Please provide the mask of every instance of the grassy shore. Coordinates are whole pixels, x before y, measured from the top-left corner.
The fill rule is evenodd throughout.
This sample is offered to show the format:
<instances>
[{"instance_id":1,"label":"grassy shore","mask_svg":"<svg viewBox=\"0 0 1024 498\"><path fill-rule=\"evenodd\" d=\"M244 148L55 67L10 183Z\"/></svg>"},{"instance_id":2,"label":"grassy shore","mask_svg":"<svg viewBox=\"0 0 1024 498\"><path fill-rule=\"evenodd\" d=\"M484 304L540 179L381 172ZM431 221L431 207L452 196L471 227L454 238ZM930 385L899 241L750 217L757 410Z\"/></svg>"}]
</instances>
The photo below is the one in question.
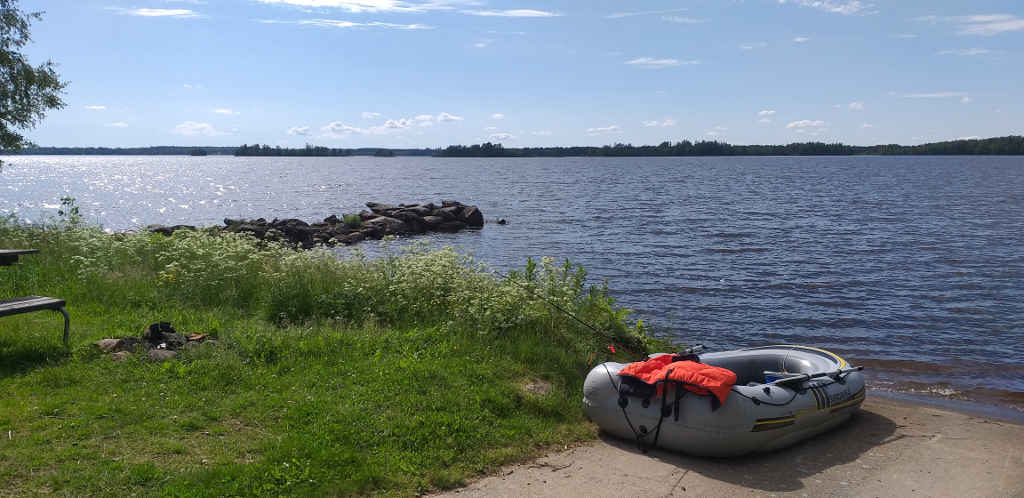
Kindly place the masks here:
<instances>
[{"instance_id":1,"label":"grassy shore","mask_svg":"<svg viewBox=\"0 0 1024 498\"><path fill-rule=\"evenodd\" d=\"M585 421L579 401L582 379L589 365L609 359L634 359L653 345L640 324L626 325L627 310L618 308L603 288L585 288L583 269L542 262L500 278L453 250L414 249L372 260L317 250L302 252L237 235L179 231L171 237L141 233L109 235L71 218L40 229L0 220L0 247L41 249L15 266L0 268L0 300L28 294L66 298L72 319L71 352L61 348L59 314L33 313L0 320L0 496L51 493L75 495L166 495L170 496L412 494L456 485L468 478L559 445L595 437L595 429ZM147 324L169 321L182 333L210 333L217 343L188 350L172 361L153 364L142 354L116 363L91 344L104 337L138 336ZM596 334L537 298L539 294L602 330Z\"/></svg>"}]
</instances>

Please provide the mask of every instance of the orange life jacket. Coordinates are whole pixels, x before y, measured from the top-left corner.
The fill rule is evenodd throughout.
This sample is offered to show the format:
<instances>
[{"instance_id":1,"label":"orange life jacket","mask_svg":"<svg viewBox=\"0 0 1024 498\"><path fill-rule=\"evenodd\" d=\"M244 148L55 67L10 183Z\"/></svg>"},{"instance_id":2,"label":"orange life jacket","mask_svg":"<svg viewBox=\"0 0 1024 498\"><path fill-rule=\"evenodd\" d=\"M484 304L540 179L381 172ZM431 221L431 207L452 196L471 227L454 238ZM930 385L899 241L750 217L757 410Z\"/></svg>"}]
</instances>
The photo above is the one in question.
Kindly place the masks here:
<instances>
[{"instance_id":1,"label":"orange life jacket","mask_svg":"<svg viewBox=\"0 0 1024 498\"><path fill-rule=\"evenodd\" d=\"M682 382L686 389L697 394L704 395L713 394L722 404L737 379L736 374L727 369L687 360L675 361L677 357L670 354L666 354L643 361L629 364L620 371L618 375L633 377L647 384L653 384L666 380ZM658 394L662 394L663 384L657 384Z\"/></svg>"}]
</instances>

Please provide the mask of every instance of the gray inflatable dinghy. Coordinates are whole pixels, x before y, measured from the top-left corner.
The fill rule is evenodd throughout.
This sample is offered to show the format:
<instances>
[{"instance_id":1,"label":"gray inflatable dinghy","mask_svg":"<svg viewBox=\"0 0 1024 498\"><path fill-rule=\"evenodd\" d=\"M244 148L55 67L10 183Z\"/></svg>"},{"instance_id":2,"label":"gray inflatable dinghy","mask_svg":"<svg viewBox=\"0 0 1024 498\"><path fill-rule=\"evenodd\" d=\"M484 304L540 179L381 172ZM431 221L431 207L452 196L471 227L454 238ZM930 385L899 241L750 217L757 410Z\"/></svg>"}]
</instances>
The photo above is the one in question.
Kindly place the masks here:
<instances>
[{"instance_id":1,"label":"gray inflatable dinghy","mask_svg":"<svg viewBox=\"0 0 1024 498\"><path fill-rule=\"evenodd\" d=\"M626 364L610 362L599 365L590 371L584 383L584 407L587 416L606 432L619 437L637 440L642 449L657 447L700 456L732 456L778 449L833 428L847 420L865 399L864 380L860 367L853 367L837 355L826 350L805 346L777 345L703 354L699 354L699 362L728 369L736 374L737 381L722 403L712 396L697 395L670 381L663 386L661 396L653 389L645 393L623 387L623 378L617 374Z\"/></svg>"}]
</instances>

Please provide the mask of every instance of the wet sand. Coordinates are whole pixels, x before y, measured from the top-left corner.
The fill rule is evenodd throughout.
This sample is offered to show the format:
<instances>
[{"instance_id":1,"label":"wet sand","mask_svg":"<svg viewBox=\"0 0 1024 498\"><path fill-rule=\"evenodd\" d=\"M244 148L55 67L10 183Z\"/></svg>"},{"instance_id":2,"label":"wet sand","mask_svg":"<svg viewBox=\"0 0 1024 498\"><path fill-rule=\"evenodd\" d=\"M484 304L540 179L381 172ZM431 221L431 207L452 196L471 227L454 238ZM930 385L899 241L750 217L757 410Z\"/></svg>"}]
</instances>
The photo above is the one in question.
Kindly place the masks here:
<instances>
[{"instance_id":1,"label":"wet sand","mask_svg":"<svg viewBox=\"0 0 1024 498\"><path fill-rule=\"evenodd\" d=\"M480 497L506 497L521 496L566 497L757 496L921 496L1024 497L1024 425L969 415L906 401L870 396L848 424L779 452L732 459L715 459L691 457L656 450L642 455L633 443L608 437L527 463L502 469L499 473L439 496Z\"/></svg>"}]
</instances>

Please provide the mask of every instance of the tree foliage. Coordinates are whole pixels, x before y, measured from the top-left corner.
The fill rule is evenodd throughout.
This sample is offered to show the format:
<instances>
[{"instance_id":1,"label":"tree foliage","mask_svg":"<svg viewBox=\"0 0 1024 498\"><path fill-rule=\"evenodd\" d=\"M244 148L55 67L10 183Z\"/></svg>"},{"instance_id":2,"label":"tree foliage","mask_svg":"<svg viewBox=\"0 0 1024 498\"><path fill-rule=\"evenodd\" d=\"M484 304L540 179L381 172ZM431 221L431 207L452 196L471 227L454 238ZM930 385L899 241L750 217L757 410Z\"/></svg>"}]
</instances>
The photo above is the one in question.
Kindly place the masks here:
<instances>
[{"instance_id":1,"label":"tree foliage","mask_svg":"<svg viewBox=\"0 0 1024 498\"><path fill-rule=\"evenodd\" d=\"M1024 155L1024 136L1007 136L984 139L966 139L909 146L895 144L866 146L857 146L838 143L809 142L780 145L737 145L716 141L693 141L685 140L673 143L666 141L658 145L635 145L619 143L597 147L588 146L566 147L505 148L500 144L487 143L469 146L453 145L439 151L434 155L442 157L519 157L620 156L769 156L822 155Z\"/></svg>"},{"instance_id":2,"label":"tree foliage","mask_svg":"<svg viewBox=\"0 0 1024 498\"><path fill-rule=\"evenodd\" d=\"M68 82L61 81L55 70L55 64L49 60L34 67L21 51L31 39L30 32L31 23L42 18L42 12L25 13L19 8L17 0L0 0L0 150L19 149L27 143L19 131L33 128L43 118L48 110L62 108L65 104L61 97Z\"/></svg>"}]
</instances>

